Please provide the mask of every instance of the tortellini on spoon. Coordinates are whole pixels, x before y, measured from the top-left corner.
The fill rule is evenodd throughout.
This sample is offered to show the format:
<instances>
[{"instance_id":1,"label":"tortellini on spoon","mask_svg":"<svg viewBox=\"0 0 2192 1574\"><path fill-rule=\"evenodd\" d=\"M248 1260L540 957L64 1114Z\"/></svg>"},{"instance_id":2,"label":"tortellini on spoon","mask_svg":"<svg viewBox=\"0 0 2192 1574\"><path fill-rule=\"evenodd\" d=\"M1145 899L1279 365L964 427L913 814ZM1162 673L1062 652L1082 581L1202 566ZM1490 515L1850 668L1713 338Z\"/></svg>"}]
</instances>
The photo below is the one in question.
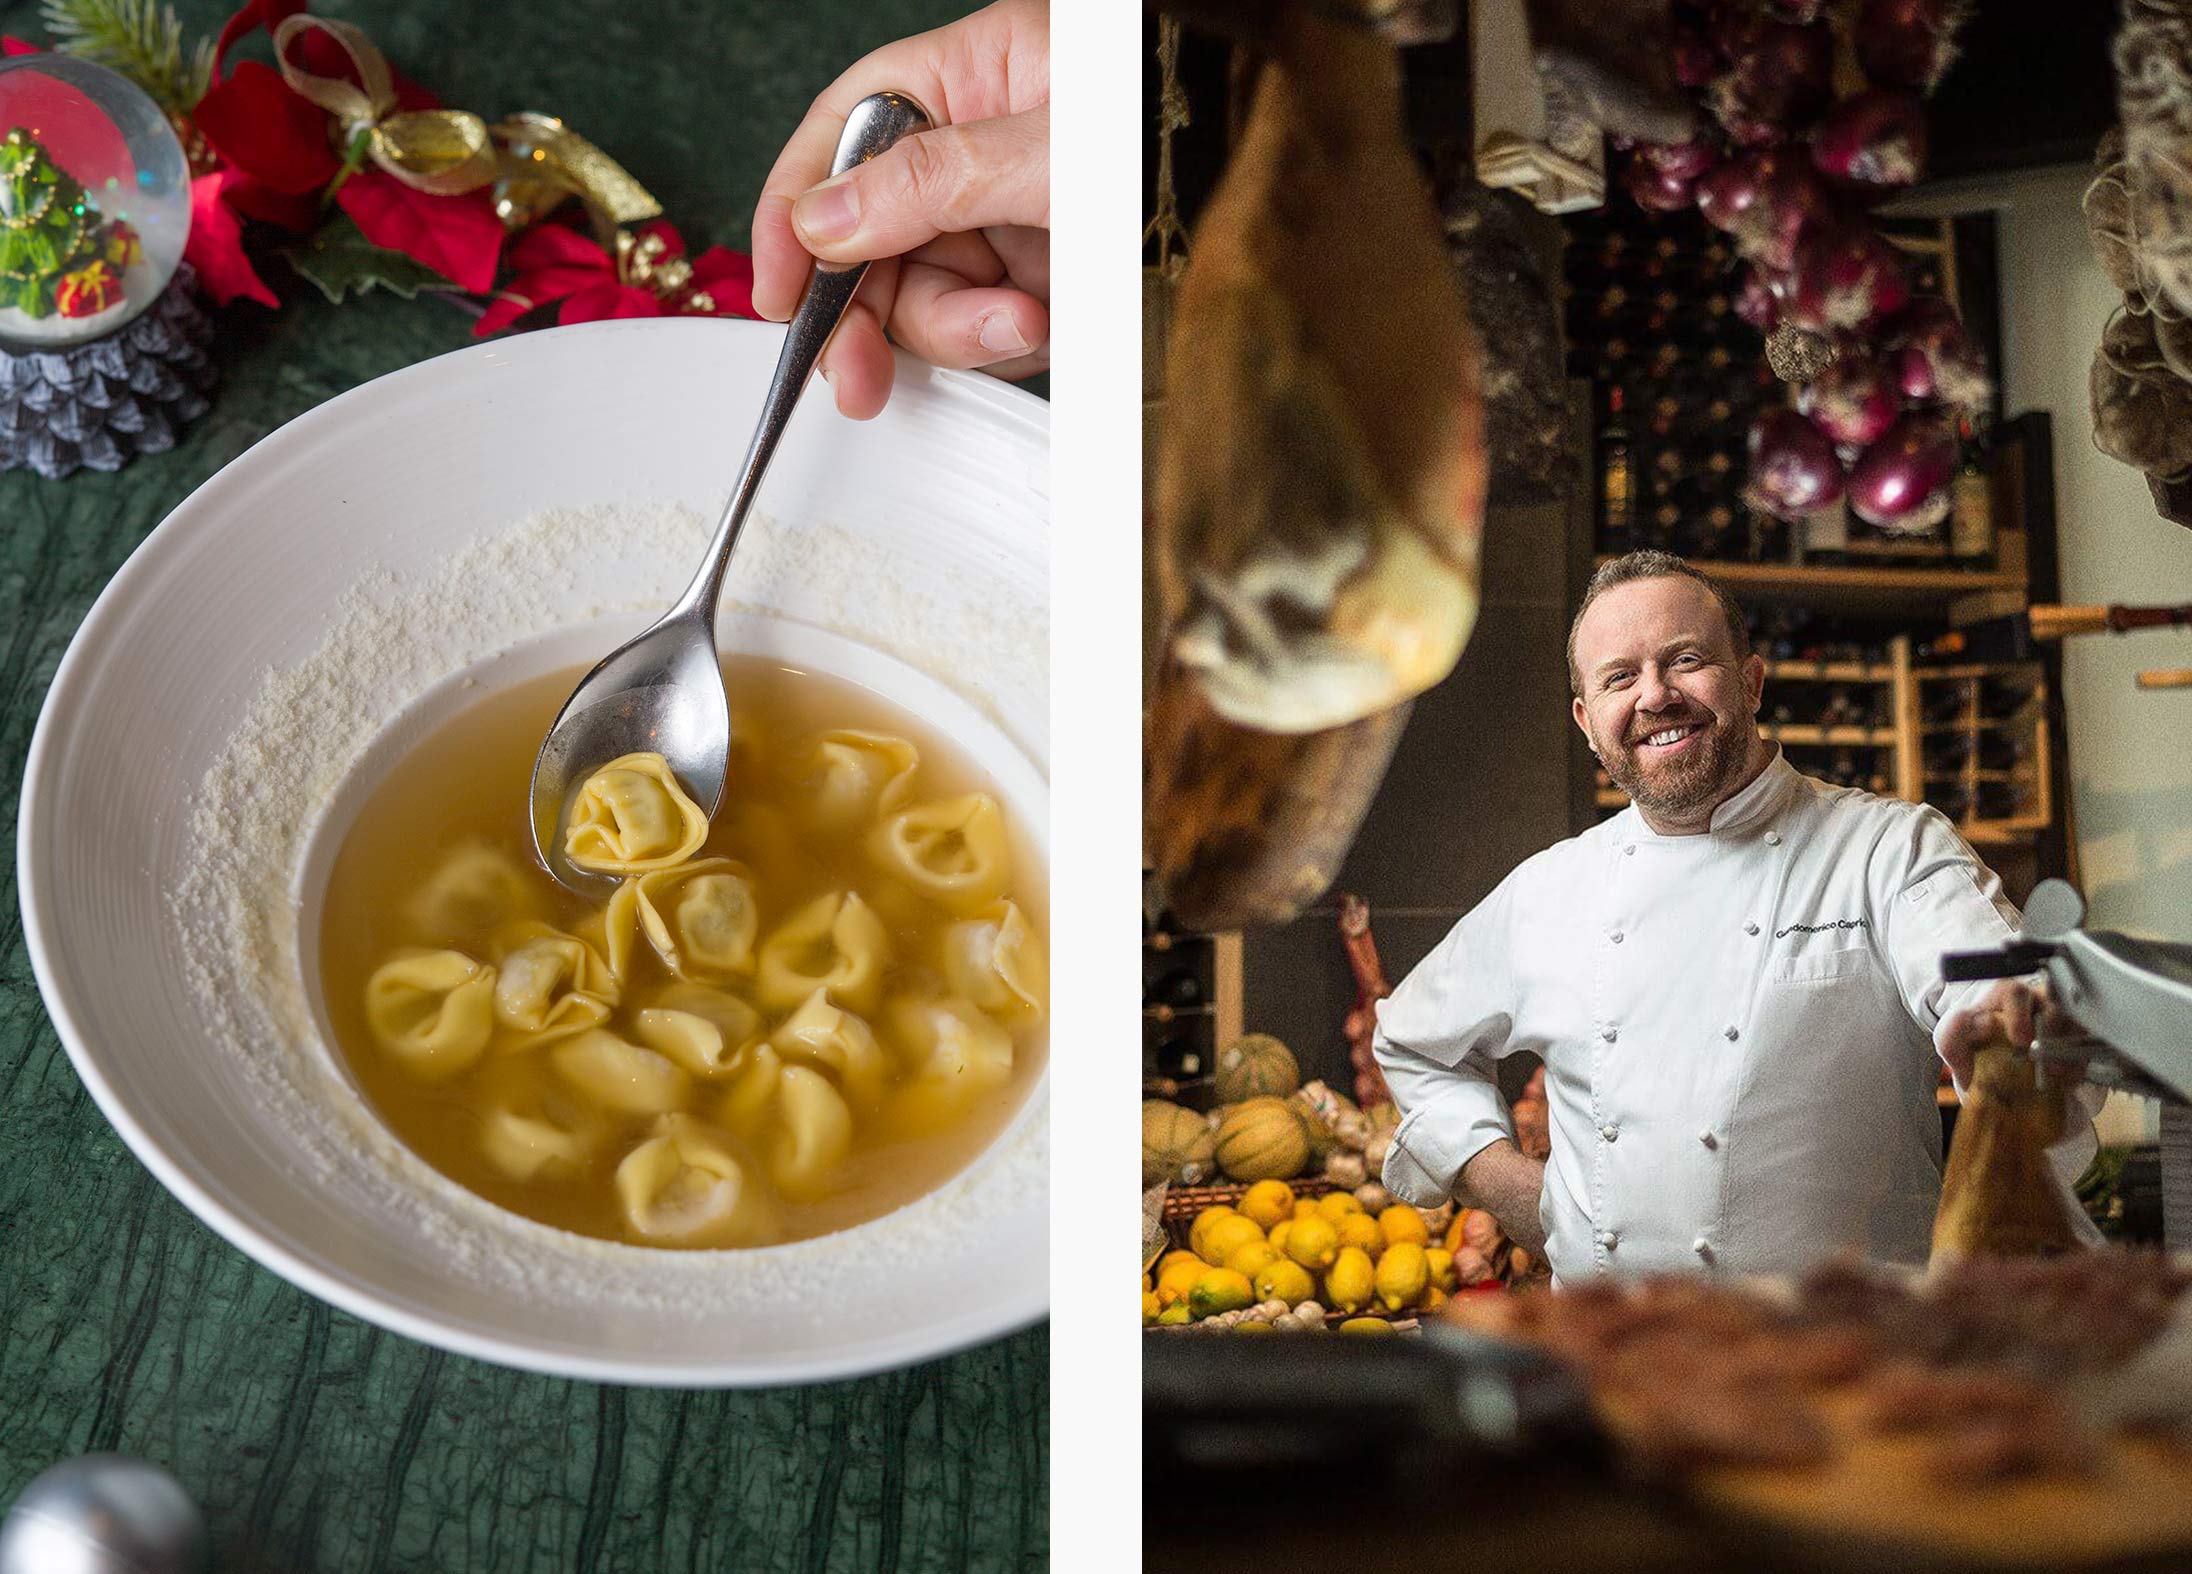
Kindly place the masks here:
<instances>
[{"instance_id":1,"label":"tortellini on spoon","mask_svg":"<svg viewBox=\"0 0 2192 1574\"><path fill-rule=\"evenodd\" d=\"M662 754L640 751L620 757L599 769L582 785L569 813L564 851L574 865L598 873L630 875L671 868L691 857L705 841L709 826L708 814L683 791Z\"/></svg>"},{"instance_id":2,"label":"tortellini on spoon","mask_svg":"<svg viewBox=\"0 0 2192 1574\"><path fill-rule=\"evenodd\" d=\"M495 1026L496 970L456 950L413 948L399 952L370 976L365 991L366 1020L377 1042L416 1075L433 1081L452 1076L474 1064L487 1048Z\"/></svg>"}]
</instances>

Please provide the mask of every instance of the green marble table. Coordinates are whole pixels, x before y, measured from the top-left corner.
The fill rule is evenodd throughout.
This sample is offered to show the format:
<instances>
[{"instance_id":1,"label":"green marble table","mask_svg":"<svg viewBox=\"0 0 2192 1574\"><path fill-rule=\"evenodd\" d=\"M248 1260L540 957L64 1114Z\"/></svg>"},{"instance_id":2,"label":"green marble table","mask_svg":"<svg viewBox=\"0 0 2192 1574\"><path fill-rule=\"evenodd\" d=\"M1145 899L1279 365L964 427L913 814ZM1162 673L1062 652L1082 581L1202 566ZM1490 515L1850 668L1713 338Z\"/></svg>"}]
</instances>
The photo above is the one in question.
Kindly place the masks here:
<instances>
[{"instance_id":1,"label":"green marble table","mask_svg":"<svg viewBox=\"0 0 2192 1574\"><path fill-rule=\"evenodd\" d=\"M274 426L362 381L469 342L469 320L445 302L377 293L336 307L292 279L279 315L242 303L222 314L218 401L173 452L54 484L19 471L0 477L0 826L7 828L7 889L0 901L0 1506L49 1463L86 1451L119 1449L171 1468L207 1513L221 1571L342 1571L1007 1569L1047 1564L1048 1337L1039 1327L946 1360L863 1381L743 1394L623 1389L524 1375L441 1353L332 1310L260 1268L201 1225L135 1161L80 1084L42 1009L22 942L11 859L20 774L37 711L65 645L107 578L175 503ZM950 19L953 0L829 0L507 6L491 0L325 1L316 9L360 23L404 71L488 116L527 107L559 113L649 184L693 246L743 243L752 198L785 132L840 67L884 41ZM34 0L0 0L0 33L46 41ZM182 19L210 35L227 13L218 0L184 0Z\"/></svg>"}]
</instances>

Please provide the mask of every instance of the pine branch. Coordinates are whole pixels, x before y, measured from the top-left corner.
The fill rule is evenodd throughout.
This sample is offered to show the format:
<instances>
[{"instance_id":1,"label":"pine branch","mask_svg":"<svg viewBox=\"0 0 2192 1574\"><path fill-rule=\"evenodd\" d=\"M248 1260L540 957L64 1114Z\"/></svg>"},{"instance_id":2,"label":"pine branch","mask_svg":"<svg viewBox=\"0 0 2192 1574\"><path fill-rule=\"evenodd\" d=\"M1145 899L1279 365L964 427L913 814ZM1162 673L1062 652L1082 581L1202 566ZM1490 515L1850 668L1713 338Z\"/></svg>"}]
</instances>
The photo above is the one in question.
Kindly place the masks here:
<instances>
[{"instance_id":1,"label":"pine branch","mask_svg":"<svg viewBox=\"0 0 2192 1574\"><path fill-rule=\"evenodd\" d=\"M187 115L207 89L211 74L213 45L204 38L185 56L182 25L172 8L155 0L44 0L43 15L59 50L115 70L142 87L166 112Z\"/></svg>"}]
</instances>

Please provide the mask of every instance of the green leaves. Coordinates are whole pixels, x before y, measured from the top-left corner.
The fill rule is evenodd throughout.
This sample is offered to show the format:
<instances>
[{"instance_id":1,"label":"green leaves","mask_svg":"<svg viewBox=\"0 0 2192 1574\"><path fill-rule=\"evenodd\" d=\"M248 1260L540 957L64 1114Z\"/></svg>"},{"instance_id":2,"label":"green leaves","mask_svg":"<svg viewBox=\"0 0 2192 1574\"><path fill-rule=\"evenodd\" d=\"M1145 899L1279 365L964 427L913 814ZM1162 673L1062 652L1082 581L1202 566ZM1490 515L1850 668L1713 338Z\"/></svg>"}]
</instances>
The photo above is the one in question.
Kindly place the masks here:
<instances>
[{"instance_id":1,"label":"green leaves","mask_svg":"<svg viewBox=\"0 0 2192 1574\"><path fill-rule=\"evenodd\" d=\"M182 25L171 8L152 0L46 0L41 12L59 50L118 71L144 89L165 111L186 115L207 89L214 52L212 42L202 39L185 55Z\"/></svg>"},{"instance_id":2,"label":"green leaves","mask_svg":"<svg viewBox=\"0 0 2192 1574\"><path fill-rule=\"evenodd\" d=\"M281 249L297 272L312 282L330 301L339 304L348 296L361 295L375 288L387 289L408 300L422 289L455 289L441 274L403 253L373 245L347 215L338 214L305 240Z\"/></svg>"}]
</instances>

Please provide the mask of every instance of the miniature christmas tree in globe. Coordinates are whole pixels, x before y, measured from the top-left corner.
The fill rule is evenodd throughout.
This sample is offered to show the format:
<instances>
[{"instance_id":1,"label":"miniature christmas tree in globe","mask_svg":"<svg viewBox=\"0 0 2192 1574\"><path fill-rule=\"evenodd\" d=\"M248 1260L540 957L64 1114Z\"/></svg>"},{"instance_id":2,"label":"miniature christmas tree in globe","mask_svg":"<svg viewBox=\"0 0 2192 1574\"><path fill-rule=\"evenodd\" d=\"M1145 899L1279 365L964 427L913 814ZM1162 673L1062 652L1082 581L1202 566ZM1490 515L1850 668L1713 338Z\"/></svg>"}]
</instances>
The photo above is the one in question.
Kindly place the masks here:
<instances>
[{"instance_id":1,"label":"miniature christmas tree in globe","mask_svg":"<svg viewBox=\"0 0 2192 1574\"><path fill-rule=\"evenodd\" d=\"M142 260L142 245L127 222L102 219L79 183L57 165L38 139L19 126L0 139L0 309L11 308L34 321L56 314L69 320L98 317L123 303L122 270Z\"/></svg>"},{"instance_id":2,"label":"miniature christmas tree in globe","mask_svg":"<svg viewBox=\"0 0 2192 1574\"><path fill-rule=\"evenodd\" d=\"M180 428L205 410L213 376L210 322L190 297L192 275L183 260L191 219L189 174L179 141L165 115L143 90L117 73L65 54L35 53L0 61L0 473L21 465L53 478L84 468L113 471L133 457L174 446Z\"/></svg>"}]
</instances>

